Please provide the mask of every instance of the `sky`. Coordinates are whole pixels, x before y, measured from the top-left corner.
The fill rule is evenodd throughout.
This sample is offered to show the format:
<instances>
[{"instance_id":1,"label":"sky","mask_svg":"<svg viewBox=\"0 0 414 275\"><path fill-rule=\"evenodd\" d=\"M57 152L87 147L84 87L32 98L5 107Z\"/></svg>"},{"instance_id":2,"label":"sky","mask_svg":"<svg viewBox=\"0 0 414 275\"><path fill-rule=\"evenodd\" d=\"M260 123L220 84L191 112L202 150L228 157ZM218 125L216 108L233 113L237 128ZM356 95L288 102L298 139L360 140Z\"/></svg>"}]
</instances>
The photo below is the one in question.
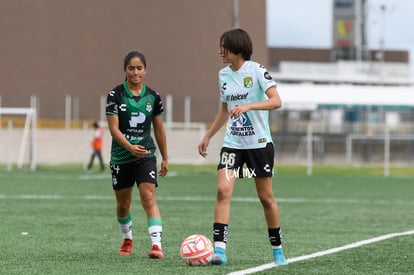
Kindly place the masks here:
<instances>
[{"instance_id":1,"label":"sky","mask_svg":"<svg viewBox=\"0 0 414 275\"><path fill-rule=\"evenodd\" d=\"M271 47L295 47L318 48L331 48L333 43L332 40L333 0L267 0L267 44ZM368 49L378 49L380 45L381 36L384 40L384 48L387 50L408 50L410 57L410 68L414 75L414 17L412 13L414 10L414 0L368 0L367 17ZM380 12L382 4L386 7L385 13Z\"/></svg>"}]
</instances>

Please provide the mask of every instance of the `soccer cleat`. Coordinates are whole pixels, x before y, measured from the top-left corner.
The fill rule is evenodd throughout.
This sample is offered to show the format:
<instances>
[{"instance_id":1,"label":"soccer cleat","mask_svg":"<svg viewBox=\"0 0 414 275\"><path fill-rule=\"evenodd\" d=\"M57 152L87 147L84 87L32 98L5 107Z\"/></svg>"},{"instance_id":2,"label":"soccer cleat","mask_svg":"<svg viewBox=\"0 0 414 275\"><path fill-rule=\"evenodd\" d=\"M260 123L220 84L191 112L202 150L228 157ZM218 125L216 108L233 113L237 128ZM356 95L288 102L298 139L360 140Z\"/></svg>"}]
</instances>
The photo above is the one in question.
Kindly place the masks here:
<instances>
[{"instance_id":1,"label":"soccer cleat","mask_svg":"<svg viewBox=\"0 0 414 275\"><path fill-rule=\"evenodd\" d=\"M130 239L124 239L122 244L119 250L119 255L131 255L131 253L133 245L133 241Z\"/></svg>"},{"instance_id":2,"label":"soccer cleat","mask_svg":"<svg viewBox=\"0 0 414 275\"><path fill-rule=\"evenodd\" d=\"M220 265L225 266L227 263L226 253L225 249L217 247L214 250L214 254L212 259L211 262L212 265Z\"/></svg>"},{"instance_id":3,"label":"soccer cleat","mask_svg":"<svg viewBox=\"0 0 414 275\"><path fill-rule=\"evenodd\" d=\"M273 251L273 255L275 264L278 266L287 265L288 263L283 253L283 249L281 248L274 248Z\"/></svg>"},{"instance_id":4,"label":"soccer cleat","mask_svg":"<svg viewBox=\"0 0 414 275\"><path fill-rule=\"evenodd\" d=\"M164 259L164 255L162 249L161 249L156 245L152 245L152 247L148 254L149 258L156 259Z\"/></svg>"}]
</instances>

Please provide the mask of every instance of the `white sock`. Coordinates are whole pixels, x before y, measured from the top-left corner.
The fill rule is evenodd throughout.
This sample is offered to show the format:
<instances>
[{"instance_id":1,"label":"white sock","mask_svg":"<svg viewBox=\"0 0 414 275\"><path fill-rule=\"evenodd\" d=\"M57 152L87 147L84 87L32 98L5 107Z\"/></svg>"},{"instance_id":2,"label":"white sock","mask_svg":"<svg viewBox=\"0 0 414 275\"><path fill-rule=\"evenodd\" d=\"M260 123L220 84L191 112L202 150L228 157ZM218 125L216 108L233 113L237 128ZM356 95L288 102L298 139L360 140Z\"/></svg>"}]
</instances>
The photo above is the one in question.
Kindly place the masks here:
<instances>
[{"instance_id":1,"label":"white sock","mask_svg":"<svg viewBox=\"0 0 414 275\"><path fill-rule=\"evenodd\" d=\"M123 224L119 223L119 227L121 231L123 234L123 238L126 239L133 239L132 234L132 221L129 222L125 224Z\"/></svg>"},{"instance_id":2,"label":"white sock","mask_svg":"<svg viewBox=\"0 0 414 275\"><path fill-rule=\"evenodd\" d=\"M153 225L148 227L148 232L150 236L151 241L153 245L156 245L161 249L162 230L162 226L158 225Z\"/></svg>"}]
</instances>

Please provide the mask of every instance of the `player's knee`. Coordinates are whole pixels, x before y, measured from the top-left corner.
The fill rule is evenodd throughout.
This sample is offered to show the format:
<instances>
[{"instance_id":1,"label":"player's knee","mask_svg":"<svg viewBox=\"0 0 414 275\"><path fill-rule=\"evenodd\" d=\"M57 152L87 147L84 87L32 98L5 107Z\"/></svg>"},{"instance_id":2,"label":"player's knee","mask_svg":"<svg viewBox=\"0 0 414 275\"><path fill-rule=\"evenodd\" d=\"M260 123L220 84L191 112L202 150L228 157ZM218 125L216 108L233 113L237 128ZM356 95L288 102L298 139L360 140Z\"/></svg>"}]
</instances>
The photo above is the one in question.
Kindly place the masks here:
<instances>
[{"instance_id":1,"label":"player's knee","mask_svg":"<svg viewBox=\"0 0 414 275\"><path fill-rule=\"evenodd\" d=\"M130 206L130 202L125 201L123 202L118 202L117 204L117 208L119 213L125 213L129 212Z\"/></svg>"},{"instance_id":2,"label":"player's knee","mask_svg":"<svg viewBox=\"0 0 414 275\"><path fill-rule=\"evenodd\" d=\"M141 196L141 203L144 209L149 210L147 209L152 209L155 205L156 207L156 201L155 196L154 196L151 194L146 194Z\"/></svg>"},{"instance_id":3,"label":"player's knee","mask_svg":"<svg viewBox=\"0 0 414 275\"><path fill-rule=\"evenodd\" d=\"M227 190L222 189L218 189L217 192L217 193L216 197L217 201L221 201L230 200L231 198L231 192L230 192Z\"/></svg>"},{"instance_id":4,"label":"player's knee","mask_svg":"<svg viewBox=\"0 0 414 275\"><path fill-rule=\"evenodd\" d=\"M274 199L270 197L265 197L267 198L259 198L260 201L263 207L263 208L267 209L271 209L271 208L275 207L276 203L275 205L275 201Z\"/></svg>"}]
</instances>

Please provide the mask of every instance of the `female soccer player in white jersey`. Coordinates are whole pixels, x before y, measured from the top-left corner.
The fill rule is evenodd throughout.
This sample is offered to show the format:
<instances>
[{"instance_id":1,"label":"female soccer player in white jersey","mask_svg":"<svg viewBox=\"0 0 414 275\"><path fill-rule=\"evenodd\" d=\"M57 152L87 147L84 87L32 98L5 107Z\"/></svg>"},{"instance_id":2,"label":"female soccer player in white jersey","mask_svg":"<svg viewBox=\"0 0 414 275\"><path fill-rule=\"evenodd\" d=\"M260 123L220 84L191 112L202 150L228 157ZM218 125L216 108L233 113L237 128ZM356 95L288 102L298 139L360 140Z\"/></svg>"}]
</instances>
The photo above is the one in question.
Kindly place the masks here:
<instances>
[{"instance_id":1,"label":"female soccer player in white jersey","mask_svg":"<svg viewBox=\"0 0 414 275\"><path fill-rule=\"evenodd\" d=\"M226 249L231 198L236 180L236 175L254 178L257 194L263 208L268 230L269 239L272 249L274 261L278 265L286 265L287 261L283 253L281 242L281 228L279 209L274 197L272 189L272 181L274 161L274 148L268 121L268 114L269 110L281 108L281 100L277 91L276 84L268 72L262 65L250 60L252 53L252 42L250 37L243 29L234 29L224 32L220 39L220 48L219 53L224 63L228 65L219 71L219 78L221 106L210 128L198 146L199 155L205 157L210 138L227 122L227 128L217 167L217 194L214 215L213 235L215 248L212 264L221 265L227 265Z\"/></svg>"},{"instance_id":2,"label":"female soccer player in white jersey","mask_svg":"<svg viewBox=\"0 0 414 275\"><path fill-rule=\"evenodd\" d=\"M163 259L164 255L161 247L162 223L160 212L156 201L157 171L155 145L151 135L151 125L153 126L155 138L162 158L159 176L166 176L168 169L168 161L166 137L162 119L163 107L160 95L149 87L144 84L144 78L146 74L146 60L144 55L137 51L131 51L124 59L124 70L126 78L124 82L113 89L108 93L106 111L108 125L112 138L111 156L110 165L112 176L112 184L117 203L116 210L118 223L124 239L119 251L119 255L130 255L133 247L132 226L132 218L130 210L134 185L138 187L142 206L146 213L148 231L152 244L149 254L149 258Z\"/></svg>"}]
</instances>

